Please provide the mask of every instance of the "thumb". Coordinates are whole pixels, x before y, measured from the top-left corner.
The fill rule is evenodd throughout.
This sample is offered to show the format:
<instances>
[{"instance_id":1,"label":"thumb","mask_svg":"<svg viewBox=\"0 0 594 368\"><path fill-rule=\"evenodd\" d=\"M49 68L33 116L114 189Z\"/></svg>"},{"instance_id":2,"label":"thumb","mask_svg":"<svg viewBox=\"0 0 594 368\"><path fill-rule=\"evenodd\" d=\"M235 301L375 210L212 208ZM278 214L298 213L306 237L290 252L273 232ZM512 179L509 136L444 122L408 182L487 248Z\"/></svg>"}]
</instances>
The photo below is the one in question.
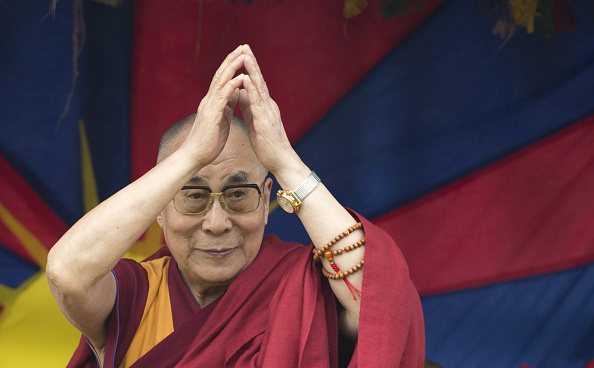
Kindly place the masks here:
<instances>
[{"instance_id":1,"label":"thumb","mask_svg":"<svg viewBox=\"0 0 594 368\"><path fill-rule=\"evenodd\" d=\"M244 120L245 120L248 125L250 125L252 121L253 117L251 111L249 98L246 90L245 89L241 89L240 91L239 89L239 97L238 99L240 108L242 112Z\"/></svg>"},{"instance_id":2,"label":"thumb","mask_svg":"<svg viewBox=\"0 0 594 368\"><path fill-rule=\"evenodd\" d=\"M227 106L224 113L226 119L231 119L231 116L232 117L238 102L239 96L239 90L240 89L236 88L231 95L227 103Z\"/></svg>"}]
</instances>

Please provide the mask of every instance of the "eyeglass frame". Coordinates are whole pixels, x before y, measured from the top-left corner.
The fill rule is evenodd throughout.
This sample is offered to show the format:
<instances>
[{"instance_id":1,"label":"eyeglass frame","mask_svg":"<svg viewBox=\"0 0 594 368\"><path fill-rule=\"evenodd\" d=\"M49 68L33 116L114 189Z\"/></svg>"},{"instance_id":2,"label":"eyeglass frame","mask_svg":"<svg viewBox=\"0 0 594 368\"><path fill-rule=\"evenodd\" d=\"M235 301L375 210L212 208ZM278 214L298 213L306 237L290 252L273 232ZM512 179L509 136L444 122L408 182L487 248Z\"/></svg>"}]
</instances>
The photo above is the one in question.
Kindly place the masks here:
<instances>
[{"instance_id":1,"label":"eyeglass frame","mask_svg":"<svg viewBox=\"0 0 594 368\"><path fill-rule=\"evenodd\" d=\"M180 191L190 189L199 189L208 191L210 196L208 203L206 207L203 211L195 213L185 213L180 211L177 207L175 201L175 196L172 200L174 208L177 212L183 215L187 215L191 216L203 214L207 212L211 209L214 201L214 196L219 196L224 209L230 213L248 213L256 211L259 208L263 192L257 184L249 183L251 184L237 184L227 185L223 186L220 192L213 192L211 188L207 186L195 186L191 185L187 186L183 186ZM242 212L234 211L228 208L223 196L224 191L228 189L233 189L236 188L252 188L257 190L259 199L257 207L250 211ZM262 184L263 186L265 183L267 178L265 178Z\"/></svg>"}]
</instances>

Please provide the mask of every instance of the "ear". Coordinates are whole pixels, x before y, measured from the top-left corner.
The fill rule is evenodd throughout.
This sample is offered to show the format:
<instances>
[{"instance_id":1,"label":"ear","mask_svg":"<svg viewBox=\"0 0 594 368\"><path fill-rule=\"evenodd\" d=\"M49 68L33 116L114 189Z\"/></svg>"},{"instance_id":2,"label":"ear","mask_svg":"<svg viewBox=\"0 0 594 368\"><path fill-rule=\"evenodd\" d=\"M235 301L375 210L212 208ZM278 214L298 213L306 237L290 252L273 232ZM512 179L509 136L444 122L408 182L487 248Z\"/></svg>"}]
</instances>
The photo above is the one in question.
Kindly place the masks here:
<instances>
[{"instance_id":1,"label":"ear","mask_svg":"<svg viewBox=\"0 0 594 368\"><path fill-rule=\"evenodd\" d=\"M157 217L156 219L160 227L163 228L163 216L162 211Z\"/></svg>"},{"instance_id":2,"label":"ear","mask_svg":"<svg viewBox=\"0 0 594 368\"><path fill-rule=\"evenodd\" d=\"M267 178L264 187L264 212L265 220L264 218L265 226L268 222L268 218L270 209L269 206L270 201L273 182L272 178Z\"/></svg>"}]
</instances>

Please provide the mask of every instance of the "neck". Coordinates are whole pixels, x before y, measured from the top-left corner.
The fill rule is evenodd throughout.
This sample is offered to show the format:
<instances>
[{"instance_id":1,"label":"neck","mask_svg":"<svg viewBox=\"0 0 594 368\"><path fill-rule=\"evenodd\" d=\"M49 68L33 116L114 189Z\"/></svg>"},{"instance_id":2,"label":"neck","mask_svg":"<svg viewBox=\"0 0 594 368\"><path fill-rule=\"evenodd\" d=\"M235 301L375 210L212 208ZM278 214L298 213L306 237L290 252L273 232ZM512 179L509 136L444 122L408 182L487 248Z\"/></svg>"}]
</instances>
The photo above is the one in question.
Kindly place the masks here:
<instances>
[{"instance_id":1,"label":"neck","mask_svg":"<svg viewBox=\"0 0 594 368\"><path fill-rule=\"evenodd\" d=\"M216 285L201 288L197 288L193 286L179 269L178 270L184 282L190 291L192 295L202 309L207 306L213 302L225 293L229 285Z\"/></svg>"}]
</instances>

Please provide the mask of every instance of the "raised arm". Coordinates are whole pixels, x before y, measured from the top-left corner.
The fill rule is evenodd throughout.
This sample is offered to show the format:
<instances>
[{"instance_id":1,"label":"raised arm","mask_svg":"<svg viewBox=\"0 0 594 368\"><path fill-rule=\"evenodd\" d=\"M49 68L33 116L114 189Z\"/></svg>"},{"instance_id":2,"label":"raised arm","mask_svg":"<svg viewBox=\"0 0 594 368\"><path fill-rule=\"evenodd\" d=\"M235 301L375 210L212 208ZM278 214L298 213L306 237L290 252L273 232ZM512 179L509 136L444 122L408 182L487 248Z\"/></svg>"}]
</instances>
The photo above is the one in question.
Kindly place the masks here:
<instances>
[{"instance_id":1,"label":"raised arm","mask_svg":"<svg viewBox=\"0 0 594 368\"><path fill-rule=\"evenodd\" d=\"M244 63L248 75L244 76L243 84L246 89L240 91L239 103L248 126L250 141L255 152L262 163L275 177L281 187L286 190L294 190L311 174L311 169L306 166L291 146L284 129L278 107L270 96L265 82L254 55L246 45L246 59ZM323 184L319 184L303 202L297 214L303 224L316 248L320 248L344 231L354 225L356 221L334 197ZM330 280L331 288L346 312L341 327L351 334L357 334L360 308L359 298L354 299L352 289L348 288L343 280ZM360 246L353 250L334 257L333 261L340 270L347 270L360 263L364 257L364 247ZM331 249L341 249L360 240L365 236L362 228L338 241ZM347 277L354 288L361 290L363 268ZM327 259L321 257L326 270L335 273Z\"/></svg>"},{"instance_id":2,"label":"raised arm","mask_svg":"<svg viewBox=\"0 0 594 368\"><path fill-rule=\"evenodd\" d=\"M239 94L239 88L243 82L243 75L233 76L242 68L245 57L242 45L229 54L216 73L207 94L200 104L193 127L185 140L178 149L147 173L102 203L83 217L57 242L49 253L46 271L50 288L61 310L74 326L87 336L99 353L104 346L106 337L106 321L114 305L116 296L116 285L111 270L186 182L202 168L214 160L223 149L229 133L229 125Z\"/></svg>"}]
</instances>

